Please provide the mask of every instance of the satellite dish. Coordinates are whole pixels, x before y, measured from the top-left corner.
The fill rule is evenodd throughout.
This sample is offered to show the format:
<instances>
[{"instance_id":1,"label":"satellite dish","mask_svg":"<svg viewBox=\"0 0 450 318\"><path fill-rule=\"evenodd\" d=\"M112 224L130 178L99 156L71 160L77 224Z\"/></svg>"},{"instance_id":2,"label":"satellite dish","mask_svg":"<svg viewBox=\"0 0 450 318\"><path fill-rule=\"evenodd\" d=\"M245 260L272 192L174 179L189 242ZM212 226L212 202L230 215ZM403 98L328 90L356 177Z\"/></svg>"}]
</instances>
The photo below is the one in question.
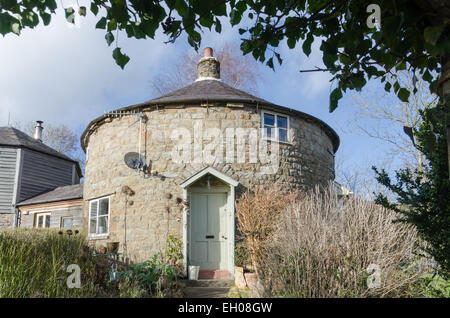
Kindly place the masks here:
<instances>
[{"instance_id":1,"label":"satellite dish","mask_svg":"<svg viewBox=\"0 0 450 318\"><path fill-rule=\"evenodd\" d=\"M135 169L143 169L145 165L145 160L144 156L140 155L139 153L133 152L129 152L125 154L124 159L125 164L130 168Z\"/></svg>"}]
</instances>

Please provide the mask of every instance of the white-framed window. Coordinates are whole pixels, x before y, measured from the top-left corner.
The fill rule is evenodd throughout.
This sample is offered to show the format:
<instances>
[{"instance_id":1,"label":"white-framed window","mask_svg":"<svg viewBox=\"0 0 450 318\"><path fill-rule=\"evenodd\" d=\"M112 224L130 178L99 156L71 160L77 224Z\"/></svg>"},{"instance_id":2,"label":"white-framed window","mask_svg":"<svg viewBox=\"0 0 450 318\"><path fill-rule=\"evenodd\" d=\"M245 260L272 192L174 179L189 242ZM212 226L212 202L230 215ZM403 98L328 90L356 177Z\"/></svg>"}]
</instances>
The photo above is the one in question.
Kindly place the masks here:
<instances>
[{"instance_id":1,"label":"white-framed window","mask_svg":"<svg viewBox=\"0 0 450 318\"><path fill-rule=\"evenodd\" d=\"M99 236L108 235L109 231L109 226L110 204L110 197L98 198L100 199L91 200L89 203L89 228L88 230L89 236Z\"/></svg>"},{"instance_id":2,"label":"white-framed window","mask_svg":"<svg viewBox=\"0 0 450 318\"><path fill-rule=\"evenodd\" d=\"M262 111L261 116L262 125L263 131L263 136L268 139L271 140L283 142L289 142L289 117L285 115L275 113L266 111Z\"/></svg>"},{"instance_id":3,"label":"white-framed window","mask_svg":"<svg viewBox=\"0 0 450 318\"><path fill-rule=\"evenodd\" d=\"M35 215L35 219L34 224L35 228L49 228L50 226L50 222L51 214L50 212L46 212L44 213L36 213Z\"/></svg>"},{"instance_id":4,"label":"white-framed window","mask_svg":"<svg viewBox=\"0 0 450 318\"><path fill-rule=\"evenodd\" d=\"M61 220L61 228L68 229L72 229L73 227L73 218L71 217L62 217Z\"/></svg>"}]
</instances>

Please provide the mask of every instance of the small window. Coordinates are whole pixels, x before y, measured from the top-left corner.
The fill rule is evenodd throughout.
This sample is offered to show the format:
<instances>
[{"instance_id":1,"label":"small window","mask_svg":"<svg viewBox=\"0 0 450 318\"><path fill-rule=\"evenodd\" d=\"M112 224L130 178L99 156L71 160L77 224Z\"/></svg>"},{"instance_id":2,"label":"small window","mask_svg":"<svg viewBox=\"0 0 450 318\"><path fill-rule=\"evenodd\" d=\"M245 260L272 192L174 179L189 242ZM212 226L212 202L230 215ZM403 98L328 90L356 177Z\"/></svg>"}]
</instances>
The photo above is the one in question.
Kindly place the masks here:
<instances>
[{"instance_id":1,"label":"small window","mask_svg":"<svg viewBox=\"0 0 450 318\"><path fill-rule=\"evenodd\" d=\"M95 236L96 235L108 235L109 215L109 197L105 198L94 200L90 201L89 210L89 235Z\"/></svg>"},{"instance_id":2,"label":"small window","mask_svg":"<svg viewBox=\"0 0 450 318\"><path fill-rule=\"evenodd\" d=\"M35 214L35 228L48 228L50 227L50 223L51 213L47 212L48 213L41 213Z\"/></svg>"},{"instance_id":3,"label":"small window","mask_svg":"<svg viewBox=\"0 0 450 318\"><path fill-rule=\"evenodd\" d=\"M71 217L63 217L61 221L61 228L68 229L72 229L73 227L73 218Z\"/></svg>"},{"instance_id":4,"label":"small window","mask_svg":"<svg viewBox=\"0 0 450 318\"><path fill-rule=\"evenodd\" d=\"M263 136L269 139L284 142L289 142L289 118L286 116L274 113L262 112L262 118Z\"/></svg>"}]
</instances>

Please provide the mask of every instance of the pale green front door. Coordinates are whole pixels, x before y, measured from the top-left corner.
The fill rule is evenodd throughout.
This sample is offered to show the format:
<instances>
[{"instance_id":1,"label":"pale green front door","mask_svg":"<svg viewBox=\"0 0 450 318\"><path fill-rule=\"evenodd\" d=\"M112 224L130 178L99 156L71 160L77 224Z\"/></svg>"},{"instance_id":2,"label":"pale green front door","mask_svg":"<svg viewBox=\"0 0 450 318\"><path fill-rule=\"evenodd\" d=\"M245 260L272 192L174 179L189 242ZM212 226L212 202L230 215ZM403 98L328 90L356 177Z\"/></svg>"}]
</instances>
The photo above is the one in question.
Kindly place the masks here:
<instances>
[{"instance_id":1,"label":"pale green front door","mask_svg":"<svg viewBox=\"0 0 450 318\"><path fill-rule=\"evenodd\" d=\"M190 265L199 265L201 270L219 270L228 269L228 217L226 209L227 203L227 197L226 193L192 193L190 203Z\"/></svg>"}]
</instances>

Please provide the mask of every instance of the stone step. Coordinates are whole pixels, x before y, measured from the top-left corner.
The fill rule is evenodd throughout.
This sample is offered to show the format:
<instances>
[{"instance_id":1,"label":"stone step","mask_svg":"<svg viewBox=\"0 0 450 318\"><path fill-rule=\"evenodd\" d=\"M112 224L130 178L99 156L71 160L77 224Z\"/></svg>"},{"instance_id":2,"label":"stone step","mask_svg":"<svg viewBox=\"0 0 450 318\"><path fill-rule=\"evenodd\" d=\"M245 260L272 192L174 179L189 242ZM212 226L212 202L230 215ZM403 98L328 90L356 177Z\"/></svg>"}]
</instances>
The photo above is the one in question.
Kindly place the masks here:
<instances>
[{"instance_id":1,"label":"stone step","mask_svg":"<svg viewBox=\"0 0 450 318\"><path fill-rule=\"evenodd\" d=\"M229 287L186 287L183 289L184 295L187 298L226 298L228 293L230 289Z\"/></svg>"},{"instance_id":2,"label":"stone step","mask_svg":"<svg viewBox=\"0 0 450 318\"><path fill-rule=\"evenodd\" d=\"M180 283L187 287L221 287L228 288L233 286L234 284L234 280L226 279L200 279L198 280L184 280L180 281Z\"/></svg>"}]
</instances>

